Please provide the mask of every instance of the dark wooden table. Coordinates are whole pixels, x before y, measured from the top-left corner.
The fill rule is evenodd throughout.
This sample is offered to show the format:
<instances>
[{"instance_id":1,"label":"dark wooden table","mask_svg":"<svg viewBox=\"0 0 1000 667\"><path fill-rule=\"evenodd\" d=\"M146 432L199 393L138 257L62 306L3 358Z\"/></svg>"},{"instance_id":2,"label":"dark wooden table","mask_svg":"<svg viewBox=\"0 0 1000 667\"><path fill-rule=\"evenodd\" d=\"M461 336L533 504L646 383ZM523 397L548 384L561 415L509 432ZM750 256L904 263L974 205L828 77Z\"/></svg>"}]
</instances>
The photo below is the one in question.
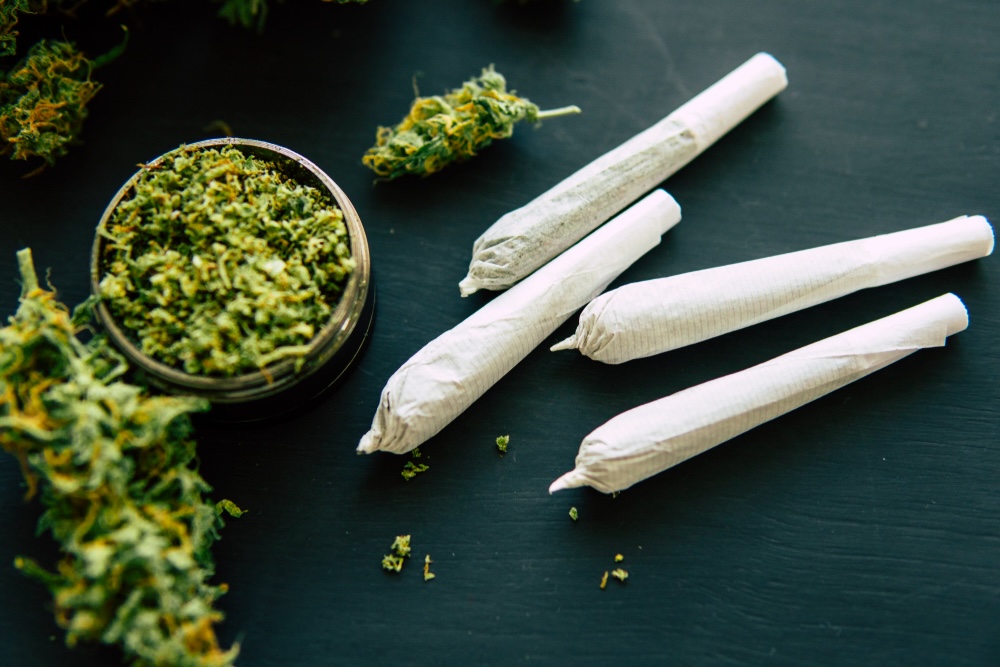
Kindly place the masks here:
<instances>
[{"instance_id":1,"label":"dark wooden table","mask_svg":"<svg viewBox=\"0 0 1000 667\"><path fill-rule=\"evenodd\" d=\"M371 0L365 7L299 2L274 5L263 34L228 27L199 2L168 2L121 16L133 33L125 56L99 73L105 87L94 100L82 144L48 173L22 181L23 164L0 164L0 308L12 314L17 300L15 250L28 245L69 304L87 296L89 243L104 205L140 163L181 144L213 136L212 122L225 121L237 135L273 141L308 156L342 185L357 206L369 236L379 294L376 331L363 362L335 394L293 420L246 429L205 426L198 433L203 473L217 491L251 511L228 525L217 548L218 581L229 582L221 639L242 644L241 666L416 664L1000 664L1000 485L997 347L1000 265L994 257L862 293L659 357L612 367L541 347L423 449L432 469L408 483L399 474L406 458L354 455L388 377L420 347L473 312L490 296L458 297L473 241L491 222L656 121L758 51L770 51L789 69L789 89L665 184L684 209L684 221L619 279L621 284L928 224L976 212L1000 220L1000 39L1000 9L995 0L841 0L827 3L630 0L498 5L488 0ZM623 410L762 361L950 291L964 298L972 324L942 349L924 351L614 497L583 489L548 496L548 483L571 467L581 438ZM546 108L576 103L584 114L523 128L473 161L430 178L376 184L359 161L378 125L395 123L408 109L414 76L422 93L437 93L457 84L493 62L514 88ZM18 553L52 563L57 551L48 536L34 537L39 503L26 503L15 460L0 455L0 665L116 665L118 651L97 647L65 648L45 591L10 566ZM438 578L425 584L415 560L397 577L379 567L395 534L410 533L418 559L431 554ZM95 18L66 24L66 34L99 51L116 41L117 25ZM625 555L628 584L597 587L616 552ZM493 440L510 433L510 454L499 458ZM561 340L575 327L575 317L546 342Z\"/></svg>"}]
</instances>

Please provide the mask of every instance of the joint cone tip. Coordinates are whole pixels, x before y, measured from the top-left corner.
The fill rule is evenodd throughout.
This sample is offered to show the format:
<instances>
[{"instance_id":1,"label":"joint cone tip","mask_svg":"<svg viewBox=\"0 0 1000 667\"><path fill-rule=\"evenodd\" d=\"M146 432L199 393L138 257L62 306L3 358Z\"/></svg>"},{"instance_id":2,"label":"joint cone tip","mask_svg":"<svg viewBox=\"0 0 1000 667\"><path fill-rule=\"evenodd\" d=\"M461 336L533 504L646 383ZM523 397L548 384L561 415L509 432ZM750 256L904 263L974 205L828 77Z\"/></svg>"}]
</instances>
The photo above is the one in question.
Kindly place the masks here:
<instances>
[{"instance_id":1,"label":"joint cone tip","mask_svg":"<svg viewBox=\"0 0 1000 667\"><path fill-rule=\"evenodd\" d=\"M550 351L556 351L576 349L576 337L577 336L573 335L560 342L555 344L550 347Z\"/></svg>"},{"instance_id":2,"label":"joint cone tip","mask_svg":"<svg viewBox=\"0 0 1000 667\"><path fill-rule=\"evenodd\" d=\"M378 449L373 432L369 430L361 439L357 447L357 454L368 454L372 453Z\"/></svg>"},{"instance_id":3,"label":"joint cone tip","mask_svg":"<svg viewBox=\"0 0 1000 667\"><path fill-rule=\"evenodd\" d=\"M553 494L558 491L571 488L583 486L585 483L581 475L575 469L566 473L554 481L549 488L549 493Z\"/></svg>"},{"instance_id":4,"label":"joint cone tip","mask_svg":"<svg viewBox=\"0 0 1000 667\"><path fill-rule=\"evenodd\" d=\"M466 297L476 292L479 288L471 278L468 276L459 283L460 294L462 297Z\"/></svg>"}]
</instances>

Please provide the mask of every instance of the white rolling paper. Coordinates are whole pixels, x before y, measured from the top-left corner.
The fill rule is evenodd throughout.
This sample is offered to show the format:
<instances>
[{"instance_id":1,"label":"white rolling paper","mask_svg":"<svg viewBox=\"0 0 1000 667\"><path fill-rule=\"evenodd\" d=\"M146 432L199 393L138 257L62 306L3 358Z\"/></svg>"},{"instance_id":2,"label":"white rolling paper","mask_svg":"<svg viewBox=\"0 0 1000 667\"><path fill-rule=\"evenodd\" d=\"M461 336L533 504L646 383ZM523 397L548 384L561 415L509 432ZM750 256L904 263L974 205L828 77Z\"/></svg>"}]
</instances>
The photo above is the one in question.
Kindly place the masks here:
<instances>
[{"instance_id":1,"label":"white rolling paper","mask_svg":"<svg viewBox=\"0 0 1000 667\"><path fill-rule=\"evenodd\" d=\"M788 85L784 67L769 54L757 55L659 122L584 167L524 206L503 216L475 241L468 276L459 283L461 294L466 296L480 289L500 290L511 286L576 242L606 220L681 168Z\"/></svg>"},{"instance_id":2,"label":"white rolling paper","mask_svg":"<svg viewBox=\"0 0 1000 667\"><path fill-rule=\"evenodd\" d=\"M660 242L661 235L680 220L680 208L671 196L658 189L512 289L498 296L457 326L436 338L410 358L387 382L369 432L363 436L357 448L361 454L381 450L400 454L411 451L450 423L572 315L601 291L628 266Z\"/></svg>"},{"instance_id":3,"label":"white rolling paper","mask_svg":"<svg viewBox=\"0 0 1000 667\"><path fill-rule=\"evenodd\" d=\"M993 229L983 216L964 216L943 223L746 262L626 285L595 298L582 312L575 335L553 346L551 350L578 349L586 356L605 363L616 364L686 346L868 288L883 285L989 255L994 247Z\"/></svg>"},{"instance_id":4,"label":"white rolling paper","mask_svg":"<svg viewBox=\"0 0 1000 667\"><path fill-rule=\"evenodd\" d=\"M951 293L799 349L743 371L698 385L620 414L584 437L573 469L550 485L550 492L587 485L606 493L619 491L882 368L922 348L943 346L947 337L965 329L968 324L967 310L958 297Z\"/></svg>"}]
</instances>

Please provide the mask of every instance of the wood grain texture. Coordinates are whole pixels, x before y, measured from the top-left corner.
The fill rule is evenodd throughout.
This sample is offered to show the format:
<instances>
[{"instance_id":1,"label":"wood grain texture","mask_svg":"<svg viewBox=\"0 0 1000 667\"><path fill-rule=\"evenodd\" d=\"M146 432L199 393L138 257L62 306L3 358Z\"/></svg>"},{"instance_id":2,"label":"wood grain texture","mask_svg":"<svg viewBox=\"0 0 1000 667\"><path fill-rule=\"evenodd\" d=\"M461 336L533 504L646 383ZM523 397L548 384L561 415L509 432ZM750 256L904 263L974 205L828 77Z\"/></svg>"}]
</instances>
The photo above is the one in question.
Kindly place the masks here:
<instances>
[{"instance_id":1,"label":"wood grain texture","mask_svg":"<svg viewBox=\"0 0 1000 667\"><path fill-rule=\"evenodd\" d=\"M230 28L196 3L173 2L142 9L126 55L105 70L81 146L48 173L24 181L20 164L0 163L0 310L13 313L17 297L15 250L29 245L68 303L86 297L89 244L103 207L140 162L210 134L205 127L221 118L239 135L280 143L307 156L333 177L355 202L369 236L379 297L376 333L360 366L334 396L290 421L250 429L198 428L203 475L225 496L251 511L228 525L216 550L218 580L228 582L222 638L243 645L241 665L482 664L995 664L1000 663L1000 540L998 536L1000 264L994 257L854 295L671 353L612 367L545 348L573 332L574 318L422 449L432 469L408 483L400 477L404 457L354 455L387 378L420 347L473 312L491 296L457 297L473 241L489 224L668 113L759 50L769 51L788 68L790 88L664 184L683 207L684 220L614 284L668 275L979 214L1000 221L996 176L1000 171L1000 15L995 0L840 0L830 3L627 0L499 6L487 0L374 0L359 8L316 3L275 3L263 36ZM547 484L571 467L581 438L623 410L759 362L952 290L969 305L971 326L941 349L924 351L611 498L581 489L549 497ZM379 126L405 115L415 74L422 93L442 92L493 62L514 88L543 107L578 104L584 114L519 129L472 161L429 178L375 184L359 161ZM52 562L56 547L33 533L40 506L24 502L16 463L1 456L0 481L0 665L116 665L113 649L64 648L44 591L10 566L18 553ZM381 572L379 559L399 533L412 533L416 557L398 578ZM597 588L615 553L624 554L628 584ZM430 553L438 578L424 584L417 560ZM493 440L510 433L510 454L499 458Z\"/></svg>"}]
</instances>

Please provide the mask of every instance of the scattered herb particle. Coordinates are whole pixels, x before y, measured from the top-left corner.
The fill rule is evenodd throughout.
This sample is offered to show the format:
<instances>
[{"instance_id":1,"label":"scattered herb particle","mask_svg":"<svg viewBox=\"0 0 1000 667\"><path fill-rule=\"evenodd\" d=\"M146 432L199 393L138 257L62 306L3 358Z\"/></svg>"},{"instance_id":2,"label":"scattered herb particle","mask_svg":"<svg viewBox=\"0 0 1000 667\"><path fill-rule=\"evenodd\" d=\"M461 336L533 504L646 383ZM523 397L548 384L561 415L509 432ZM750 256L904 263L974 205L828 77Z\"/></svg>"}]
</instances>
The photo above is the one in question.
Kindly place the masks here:
<instances>
[{"instance_id":1,"label":"scattered herb particle","mask_svg":"<svg viewBox=\"0 0 1000 667\"><path fill-rule=\"evenodd\" d=\"M134 665L231 666L239 649L221 650L213 627L223 616L213 605L228 587L207 583L215 568L209 551L223 522L205 496L211 489L198 472L189 414L207 409L207 402L191 397L149 396L143 388L120 381L127 368L124 359L99 336L85 343L75 334L89 319L89 308L80 308L72 317L51 291L40 288L29 249L17 253L23 285L19 309L0 332L0 446L19 461L30 498L40 490L44 510L38 529L48 531L60 545L62 556L53 572L26 558L17 558L15 567L43 583L52 593L56 620L65 630L68 646L87 640L119 645Z\"/></svg>"},{"instance_id":2,"label":"scattered herb particle","mask_svg":"<svg viewBox=\"0 0 1000 667\"><path fill-rule=\"evenodd\" d=\"M433 562L428 554L425 556L423 574L424 580L428 581L435 578L436 576L434 573L430 572L430 564Z\"/></svg>"},{"instance_id":3,"label":"scattered herb particle","mask_svg":"<svg viewBox=\"0 0 1000 667\"><path fill-rule=\"evenodd\" d=\"M600 589L605 589L607 584L609 573L608 571L604 571L600 584Z\"/></svg>"},{"instance_id":4,"label":"scattered herb particle","mask_svg":"<svg viewBox=\"0 0 1000 667\"><path fill-rule=\"evenodd\" d=\"M510 438L509 435L504 435L496 438L496 445L501 454L506 454L508 450L508 446Z\"/></svg>"},{"instance_id":5,"label":"scattered herb particle","mask_svg":"<svg viewBox=\"0 0 1000 667\"><path fill-rule=\"evenodd\" d=\"M420 464L409 461L405 464L401 474L405 481L409 481L419 474L428 470L430 465L420 463ZM412 458L420 458L422 455L418 447L411 451Z\"/></svg>"},{"instance_id":6,"label":"scattered herb particle","mask_svg":"<svg viewBox=\"0 0 1000 667\"><path fill-rule=\"evenodd\" d=\"M495 140L510 137L517 122L524 120L535 122L545 118L581 112L578 107L572 106L543 112L534 104L507 91L505 78L490 65L480 75L465 82L461 88L455 89L443 96L418 97L413 101L409 114L394 128L378 127L376 143L362 158L363 163L386 181L407 174L431 175L451 163L472 157Z\"/></svg>"},{"instance_id":7,"label":"scattered herb particle","mask_svg":"<svg viewBox=\"0 0 1000 667\"><path fill-rule=\"evenodd\" d=\"M383 569L398 573L401 571L406 559L410 556L411 552L410 541L411 535L402 535L395 538L390 548L392 553L383 556L382 563Z\"/></svg>"},{"instance_id":8,"label":"scattered herb particle","mask_svg":"<svg viewBox=\"0 0 1000 667\"><path fill-rule=\"evenodd\" d=\"M400 475L407 481L409 481L419 474L428 470L429 466L426 464L416 464L411 461L407 461Z\"/></svg>"},{"instance_id":9,"label":"scattered herb particle","mask_svg":"<svg viewBox=\"0 0 1000 667\"><path fill-rule=\"evenodd\" d=\"M121 200L102 233L105 238L99 294L114 319L145 354L167 365L195 375L230 376L255 371L286 358L301 360L311 350L309 343L330 318L354 265L342 212L320 191L288 179L276 166L230 146L221 149L182 148L168 155L155 167L145 167L128 198Z\"/></svg>"},{"instance_id":10,"label":"scattered herb particle","mask_svg":"<svg viewBox=\"0 0 1000 667\"><path fill-rule=\"evenodd\" d=\"M618 568L611 571L611 576L619 581L624 583L628 576L628 572L621 568Z\"/></svg>"},{"instance_id":11,"label":"scattered herb particle","mask_svg":"<svg viewBox=\"0 0 1000 667\"><path fill-rule=\"evenodd\" d=\"M410 543L411 539L411 535L403 535L401 536L397 536L391 546L391 548L399 557L409 557L411 553L411 548Z\"/></svg>"},{"instance_id":12,"label":"scattered herb particle","mask_svg":"<svg viewBox=\"0 0 1000 667\"><path fill-rule=\"evenodd\" d=\"M569 511L569 515L570 517L573 521L577 521L579 517L578 511L576 507L571 507Z\"/></svg>"},{"instance_id":13,"label":"scattered herb particle","mask_svg":"<svg viewBox=\"0 0 1000 667\"><path fill-rule=\"evenodd\" d=\"M624 560L624 556L620 553L615 555L614 560L616 563L621 562Z\"/></svg>"},{"instance_id":14,"label":"scattered herb particle","mask_svg":"<svg viewBox=\"0 0 1000 667\"><path fill-rule=\"evenodd\" d=\"M232 500L224 499L215 504L215 511L217 515L221 515L224 512L230 516L235 518L239 518L248 511L245 510L236 505Z\"/></svg>"},{"instance_id":15,"label":"scattered herb particle","mask_svg":"<svg viewBox=\"0 0 1000 667\"><path fill-rule=\"evenodd\" d=\"M382 563L383 569L397 573L401 572L405 559L402 557L391 554L383 556Z\"/></svg>"}]
</instances>

